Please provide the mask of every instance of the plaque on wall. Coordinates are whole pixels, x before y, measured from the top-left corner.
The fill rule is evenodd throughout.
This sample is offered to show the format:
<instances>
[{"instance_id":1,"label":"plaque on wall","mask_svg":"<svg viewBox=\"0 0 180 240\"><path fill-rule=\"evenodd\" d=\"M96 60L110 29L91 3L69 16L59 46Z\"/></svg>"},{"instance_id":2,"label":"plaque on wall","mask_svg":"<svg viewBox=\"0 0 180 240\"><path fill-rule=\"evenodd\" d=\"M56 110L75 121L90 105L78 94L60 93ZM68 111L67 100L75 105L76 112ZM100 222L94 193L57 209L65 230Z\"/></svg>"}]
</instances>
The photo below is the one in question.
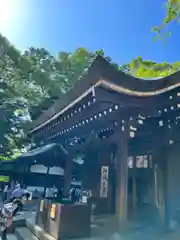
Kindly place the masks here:
<instances>
[{"instance_id":1,"label":"plaque on wall","mask_svg":"<svg viewBox=\"0 0 180 240\"><path fill-rule=\"evenodd\" d=\"M40 203L40 212L43 212L44 202L44 200L41 200Z\"/></svg>"},{"instance_id":2,"label":"plaque on wall","mask_svg":"<svg viewBox=\"0 0 180 240\"><path fill-rule=\"evenodd\" d=\"M101 175L100 190L100 197L103 198L107 198L108 194L108 183L109 171L109 167L107 166L102 166L101 169Z\"/></svg>"},{"instance_id":3,"label":"plaque on wall","mask_svg":"<svg viewBox=\"0 0 180 240\"><path fill-rule=\"evenodd\" d=\"M148 156L147 155L143 155L141 156L137 156L136 159L136 167L139 168L148 168Z\"/></svg>"},{"instance_id":4,"label":"plaque on wall","mask_svg":"<svg viewBox=\"0 0 180 240\"><path fill-rule=\"evenodd\" d=\"M52 204L51 206L50 217L53 219L55 219L56 215L56 204Z\"/></svg>"}]
</instances>

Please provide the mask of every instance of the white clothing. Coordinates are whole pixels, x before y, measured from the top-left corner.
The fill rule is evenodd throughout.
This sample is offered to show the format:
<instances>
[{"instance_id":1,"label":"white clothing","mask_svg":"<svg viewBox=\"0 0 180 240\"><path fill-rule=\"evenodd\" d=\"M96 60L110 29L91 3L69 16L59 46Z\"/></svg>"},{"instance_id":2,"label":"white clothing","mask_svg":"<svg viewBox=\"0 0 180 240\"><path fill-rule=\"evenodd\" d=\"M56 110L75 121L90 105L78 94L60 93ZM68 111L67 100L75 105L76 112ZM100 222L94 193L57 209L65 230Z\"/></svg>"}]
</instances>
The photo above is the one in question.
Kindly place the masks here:
<instances>
[{"instance_id":1,"label":"white clothing","mask_svg":"<svg viewBox=\"0 0 180 240\"><path fill-rule=\"evenodd\" d=\"M7 192L8 190L8 185L5 185L4 190L4 192Z\"/></svg>"},{"instance_id":2,"label":"white clothing","mask_svg":"<svg viewBox=\"0 0 180 240\"><path fill-rule=\"evenodd\" d=\"M47 188L45 193L45 197L50 198L54 197L53 196L54 190L53 192L52 188Z\"/></svg>"},{"instance_id":3,"label":"white clothing","mask_svg":"<svg viewBox=\"0 0 180 240\"><path fill-rule=\"evenodd\" d=\"M21 186L18 182L18 184L16 184L15 189L17 188L21 188Z\"/></svg>"},{"instance_id":4,"label":"white clothing","mask_svg":"<svg viewBox=\"0 0 180 240\"><path fill-rule=\"evenodd\" d=\"M11 201L10 203L5 204L2 209L2 212L5 217L12 217L13 212L14 210L17 206L18 205L14 205Z\"/></svg>"}]
</instances>

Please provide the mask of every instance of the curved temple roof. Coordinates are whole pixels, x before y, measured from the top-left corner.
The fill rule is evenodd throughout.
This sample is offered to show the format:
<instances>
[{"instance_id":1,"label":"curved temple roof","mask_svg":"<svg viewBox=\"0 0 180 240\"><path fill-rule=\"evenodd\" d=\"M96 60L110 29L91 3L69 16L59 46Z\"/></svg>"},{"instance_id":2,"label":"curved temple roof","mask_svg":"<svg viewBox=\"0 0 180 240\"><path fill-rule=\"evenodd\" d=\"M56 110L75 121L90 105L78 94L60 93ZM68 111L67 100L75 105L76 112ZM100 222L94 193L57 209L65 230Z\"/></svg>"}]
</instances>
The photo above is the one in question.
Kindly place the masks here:
<instances>
[{"instance_id":1,"label":"curved temple roof","mask_svg":"<svg viewBox=\"0 0 180 240\"><path fill-rule=\"evenodd\" d=\"M46 159L46 163L50 163L48 165L59 166L60 161L66 160L67 155L68 157L68 152L64 149L62 145L56 143L52 143L50 144L44 145L40 147L33 149L28 152L26 152L22 153L22 155L15 159L9 160L4 160L0 162L1 170L4 169L4 166L16 167L19 166L16 164L21 164L22 162L26 164L27 163L34 164L34 161L37 160L37 164L45 163L45 159ZM49 153L54 151L57 150L58 150L59 156L58 154L59 159L57 163L56 164L56 160L51 157L48 161L47 155L48 151ZM82 160L74 159L74 166L78 166L77 167L83 164L83 162ZM41 157L42 159L41 161L38 157Z\"/></svg>"},{"instance_id":2,"label":"curved temple roof","mask_svg":"<svg viewBox=\"0 0 180 240\"><path fill-rule=\"evenodd\" d=\"M51 108L43 113L37 120L33 121L29 134L45 126L53 120L54 120L76 104L77 103L90 94L94 95L94 90L99 87L101 87L117 92L121 94L142 98L151 98L155 96L159 95L174 89L180 86L180 70L166 77L161 78L149 79L142 79L131 76L123 72L119 71L102 57L98 56L94 61L85 74L68 93L63 96L58 100L55 103Z\"/></svg>"},{"instance_id":3,"label":"curved temple roof","mask_svg":"<svg viewBox=\"0 0 180 240\"><path fill-rule=\"evenodd\" d=\"M49 144L48 144L31 150L27 152L22 153L19 157L15 158L16 159L8 160L9 161L5 160L1 161L1 165L5 164L5 165L19 162L22 160L24 161L24 159L31 159L33 162L35 158L44 154L46 154L46 153L56 149L57 147L58 151L60 151L62 156L66 157L68 154L64 148L59 144L53 143Z\"/></svg>"}]
</instances>

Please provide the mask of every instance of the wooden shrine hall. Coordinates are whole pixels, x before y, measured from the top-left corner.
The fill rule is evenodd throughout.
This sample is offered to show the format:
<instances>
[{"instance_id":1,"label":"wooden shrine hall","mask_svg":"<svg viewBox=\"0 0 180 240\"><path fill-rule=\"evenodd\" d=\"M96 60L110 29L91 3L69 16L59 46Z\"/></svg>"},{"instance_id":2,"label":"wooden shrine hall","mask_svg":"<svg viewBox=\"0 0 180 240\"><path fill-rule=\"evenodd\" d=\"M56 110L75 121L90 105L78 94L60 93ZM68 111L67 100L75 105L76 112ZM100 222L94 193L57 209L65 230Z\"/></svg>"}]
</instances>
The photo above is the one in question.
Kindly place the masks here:
<instances>
[{"instance_id":1,"label":"wooden shrine hall","mask_svg":"<svg viewBox=\"0 0 180 240\"><path fill-rule=\"evenodd\" d=\"M55 184L57 188L62 188L63 184L64 172L66 160L68 157L68 153L63 149L62 145L54 143L43 145L36 148L32 149L27 152L22 153L19 157L11 160L5 161L1 161L0 166L0 174L3 176L8 176L10 180L12 179L18 181L22 183L26 186L45 187L51 187ZM79 180L81 175L81 165L74 161L73 160L72 178L75 180Z\"/></svg>"},{"instance_id":2,"label":"wooden shrine hall","mask_svg":"<svg viewBox=\"0 0 180 240\"><path fill-rule=\"evenodd\" d=\"M42 140L44 144L55 143L61 144L69 154L66 162L65 181L65 196L68 192L72 176L72 164L74 156L81 151L84 155L84 159L82 181L83 187L91 190L93 199L96 204L98 214L110 214L115 217L118 229L125 229L129 221L145 221L149 224L157 222L158 226L170 227L171 221L180 222L180 190L178 184L180 180L180 149L180 126L179 122L180 116L180 71L164 78L155 80L146 80L133 77L118 70L101 57L97 57L92 64L72 89L55 102L53 106L42 114L38 119L34 120L28 134L29 138L33 137L38 145Z\"/></svg>"}]
</instances>

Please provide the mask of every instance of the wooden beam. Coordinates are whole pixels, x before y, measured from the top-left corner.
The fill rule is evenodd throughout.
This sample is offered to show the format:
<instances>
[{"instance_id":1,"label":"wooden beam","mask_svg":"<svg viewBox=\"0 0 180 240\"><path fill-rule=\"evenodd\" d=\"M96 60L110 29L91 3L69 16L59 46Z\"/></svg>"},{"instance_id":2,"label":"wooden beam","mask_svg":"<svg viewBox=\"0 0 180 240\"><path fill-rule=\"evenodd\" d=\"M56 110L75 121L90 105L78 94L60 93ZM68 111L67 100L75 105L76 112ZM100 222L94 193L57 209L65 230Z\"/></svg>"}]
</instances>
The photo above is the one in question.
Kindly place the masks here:
<instances>
[{"instance_id":1,"label":"wooden beam","mask_svg":"<svg viewBox=\"0 0 180 240\"><path fill-rule=\"evenodd\" d=\"M158 95L163 94L170 91L176 89L174 88L180 87L180 82L176 83L173 85L156 90L150 91L152 90L147 91L143 91L133 90L129 88L126 88L116 84L111 81L103 80L101 80L101 85L98 86L102 86L108 89L110 89L116 92L125 94L127 95L139 97L143 99L144 98L149 97L153 97Z\"/></svg>"},{"instance_id":2,"label":"wooden beam","mask_svg":"<svg viewBox=\"0 0 180 240\"><path fill-rule=\"evenodd\" d=\"M155 91L151 91L145 92L128 89L119 85L116 84L110 81L104 80L100 80L98 81L94 81L95 84L91 87L89 88L83 93L73 101L63 108L63 109L56 113L50 118L43 123L41 123L33 129L29 131L29 134L31 134L41 128L45 126L49 123L56 119L58 117L63 114L78 103L84 98L93 92L95 88L101 86L109 90L126 95L128 95L132 97L138 97L142 99L142 103L143 102L145 98L152 98L156 96L161 95L180 86L180 83L177 83L171 86L166 87ZM67 100L67 95L66 98Z\"/></svg>"},{"instance_id":3,"label":"wooden beam","mask_svg":"<svg viewBox=\"0 0 180 240\"><path fill-rule=\"evenodd\" d=\"M36 131L45 126L49 123L57 118L63 114L71 108L73 107L83 99L89 95L90 94L92 94L93 96L94 89L101 84L101 81L97 81L94 85L90 87L75 99L66 106L64 106L64 108L58 112L55 112L55 113L51 118L47 120L43 123L42 123L33 129L28 132L31 134ZM66 97L67 99L67 94ZM72 99L72 96L71 97ZM68 103L68 100L67 101Z\"/></svg>"},{"instance_id":4,"label":"wooden beam","mask_svg":"<svg viewBox=\"0 0 180 240\"><path fill-rule=\"evenodd\" d=\"M60 122L50 129L48 130L47 134L51 133L52 135L55 133L60 131L64 129L68 129L71 128L77 124L81 123L84 121L87 126L87 124L86 119L87 121L88 119L91 125L92 123L90 121L90 120L92 117L94 122L94 116L104 112L104 111L109 109L110 105L111 104L105 103L104 104L97 102L96 102L91 105L93 106L90 106L84 109L82 107L82 110L75 115L69 118L62 122Z\"/></svg>"},{"instance_id":5,"label":"wooden beam","mask_svg":"<svg viewBox=\"0 0 180 240\"><path fill-rule=\"evenodd\" d=\"M143 109L144 108L152 108L152 105L156 106L155 102L156 103L157 102L155 97L153 98L141 98L136 96L132 96L117 92L110 89L102 88L104 87L100 86L96 89L96 96L97 100L101 102L105 102L115 104L119 104L121 108L130 108L135 107Z\"/></svg>"},{"instance_id":6,"label":"wooden beam","mask_svg":"<svg viewBox=\"0 0 180 240\"><path fill-rule=\"evenodd\" d=\"M54 134L55 135L57 135L59 139L66 139L71 138L74 136L78 137L79 136L86 134L91 134L91 132L96 130L97 129L109 128L114 125L117 120L119 121L119 119L122 120L125 118L128 113L126 112L122 112L120 116L119 112L111 108L112 112L110 112L109 113L108 108L105 115L104 112L97 114L96 114L88 119L83 117L81 122L76 122L68 129L62 127L61 129L55 131ZM41 138L45 139L46 138L50 135L50 136L53 135L53 133L46 135L45 133L41 135ZM59 135L56 133L63 131L63 134Z\"/></svg>"}]
</instances>

